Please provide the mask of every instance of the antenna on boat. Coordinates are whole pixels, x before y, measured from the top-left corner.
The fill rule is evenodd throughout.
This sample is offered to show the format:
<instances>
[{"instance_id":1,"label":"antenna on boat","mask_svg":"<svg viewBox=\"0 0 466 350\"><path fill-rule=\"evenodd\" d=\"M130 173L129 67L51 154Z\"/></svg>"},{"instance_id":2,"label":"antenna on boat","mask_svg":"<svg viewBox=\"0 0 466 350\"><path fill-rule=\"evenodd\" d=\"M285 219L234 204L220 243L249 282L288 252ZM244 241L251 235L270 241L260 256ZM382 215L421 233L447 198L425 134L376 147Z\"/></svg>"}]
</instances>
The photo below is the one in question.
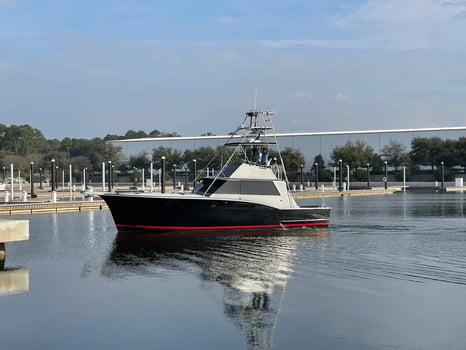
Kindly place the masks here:
<instances>
[{"instance_id":1,"label":"antenna on boat","mask_svg":"<svg viewBox=\"0 0 466 350\"><path fill-rule=\"evenodd\" d=\"M257 110L257 88L255 88L254 103L254 110Z\"/></svg>"}]
</instances>

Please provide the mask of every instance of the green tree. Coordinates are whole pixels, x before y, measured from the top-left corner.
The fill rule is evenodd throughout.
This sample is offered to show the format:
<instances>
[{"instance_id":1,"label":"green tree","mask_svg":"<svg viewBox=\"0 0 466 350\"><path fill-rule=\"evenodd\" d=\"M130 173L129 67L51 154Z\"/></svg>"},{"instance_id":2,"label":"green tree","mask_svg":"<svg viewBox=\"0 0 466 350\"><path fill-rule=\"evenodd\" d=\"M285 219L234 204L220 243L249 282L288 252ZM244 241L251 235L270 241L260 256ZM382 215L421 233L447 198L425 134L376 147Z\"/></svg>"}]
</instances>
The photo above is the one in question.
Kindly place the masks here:
<instances>
[{"instance_id":1,"label":"green tree","mask_svg":"<svg viewBox=\"0 0 466 350\"><path fill-rule=\"evenodd\" d=\"M196 167L198 171L208 166L212 168L219 168L221 160L218 150L215 149L209 146L203 146L193 150L185 150L183 154L183 161L190 169L193 165L193 160L196 159Z\"/></svg>"},{"instance_id":2,"label":"green tree","mask_svg":"<svg viewBox=\"0 0 466 350\"><path fill-rule=\"evenodd\" d=\"M129 167L129 168L146 169L150 168L150 165L151 161L147 152L142 152L137 155L133 156L130 156L128 163Z\"/></svg>"},{"instance_id":3,"label":"green tree","mask_svg":"<svg viewBox=\"0 0 466 350\"><path fill-rule=\"evenodd\" d=\"M319 169L321 169L325 168L325 164L323 158L321 154L319 154L314 157L313 165L312 165L313 167L316 162L318 165Z\"/></svg>"},{"instance_id":4,"label":"green tree","mask_svg":"<svg viewBox=\"0 0 466 350\"><path fill-rule=\"evenodd\" d=\"M382 159L387 161L388 166L394 167L395 172L400 165L407 164L409 159L409 155L408 154L405 146L401 143L393 139L390 139L388 144L383 147L381 151Z\"/></svg>"},{"instance_id":5,"label":"green tree","mask_svg":"<svg viewBox=\"0 0 466 350\"><path fill-rule=\"evenodd\" d=\"M457 142L456 144L458 161L458 165L463 166L461 167L466 167L466 137L460 137Z\"/></svg>"},{"instance_id":6,"label":"green tree","mask_svg":"<svg viewBox=\"0 0 466 350\"><path fill-rule=\"evenodd\" d=\"M351 169L355 170L361 167L367 167L367 162L372 164L376 161L378 156L375 154L373 148L362 141L360 140L355 142L349 141L344 145L339 147L338 146L333 149L331 153L331 158L334 166L338 166L340 158L344 164L348 164Z\"/></svg>"},{"instance_id":7,"label":"green tree","mask_svg":"<svg viewBox=\"0 0 466 350\"><path fill-rule=\"evenodd\" d=\"M141 130L137 131L132 130L128 130L125 135L124 138L127 139L134 139L147 137L147 133Z\"/></svg>"},{"instance_id":8,"label":"green tree","mask_svg":"<svg viewBox=\"0 0 466 350\"><path fill-rule=\"evenodd\" d=\"M411 145L410 157L413 163L413 164L427 166L431 166L432 171L435 165L441 162L440 158L442 150L442 141L439 137L425 138L421 138L417 137L412 140Z\"/></svg>"},{"instance_id":9,"label":"green tree","mask_svg":"<svg viewBox=\"0 0 466 350\"><path fill-rule=\"evenodd\" d=\"M281 151L281 155L283 160L283 165L286 170L287 175L290 181L295 181L300 177L301 166L306 167L305 158L303 154L299 149L295 149L290 147L286 147L285 149ZM278 153L275 151L269 151L269 158L272 159L277 158L277 161L279 161Z\"/></svg>"},{"instance_id":10,"label":"green tree","mask_svg":"<svg viewBox=\"0 0 466 350\"><path fill-rule=\"evenodd\" d=\"M445 166L450 167L457 165L461 165L460 155L461 149L459 146L459 140L455 141L455 140L448 139L443 141L439 156L440 163L443 161ZM439 166L439 164L436 165Z\"/></svg>"},{"instance_id":11,"label":"green tree","mask_svg":"<svg viewBox=\"0 0 466 350\"><path fill-rule=\"evenodd\" d=\"M1 149L7 153L24 156L30 153L41 153L46 149L47 141L43 135L42 132L27 125L12 125L9 127L5 128L5 126L0 127L1 141Z\"/></svg>"},{"instance_id":12,"label":"green tree","mask_svg":"<svg viewBox=\"0 0 466 350\"><path fill-rule=\"evenodd\" d=\"M181 151L177 149L173 149L172 147L166 147L162 146L152 150L152 159L156 168L161 168L161 159L163 155L165 158L165 162L166 170L172 169L174 165L178 166L182 163L184 164L182 155Z\"/></svg>"}]
</instances>

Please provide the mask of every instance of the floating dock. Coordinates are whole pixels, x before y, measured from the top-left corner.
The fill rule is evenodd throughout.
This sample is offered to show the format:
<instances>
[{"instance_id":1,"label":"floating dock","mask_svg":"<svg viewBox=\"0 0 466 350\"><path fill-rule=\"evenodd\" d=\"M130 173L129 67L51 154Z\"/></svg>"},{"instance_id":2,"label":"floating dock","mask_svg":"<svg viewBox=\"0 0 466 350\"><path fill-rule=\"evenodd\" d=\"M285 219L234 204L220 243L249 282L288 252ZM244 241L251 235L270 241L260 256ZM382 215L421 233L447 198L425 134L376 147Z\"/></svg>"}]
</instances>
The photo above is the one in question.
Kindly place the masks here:
<instances>
[{"instance_id":1,"label":"floating dock","mask_svg":"<svg viewBox=\"0 0 466 350\"><path fill-rule=\"evenodd\" d=\"M12 202L8 203L0 204L0 215L13 215L32 214L49 213L72 212L76 212L92 210L98 210L109 209L103 200L95 200L93 201L58 201L54 203L50 202L32 202L16 203Z\"/></svg>"}]
</instances>

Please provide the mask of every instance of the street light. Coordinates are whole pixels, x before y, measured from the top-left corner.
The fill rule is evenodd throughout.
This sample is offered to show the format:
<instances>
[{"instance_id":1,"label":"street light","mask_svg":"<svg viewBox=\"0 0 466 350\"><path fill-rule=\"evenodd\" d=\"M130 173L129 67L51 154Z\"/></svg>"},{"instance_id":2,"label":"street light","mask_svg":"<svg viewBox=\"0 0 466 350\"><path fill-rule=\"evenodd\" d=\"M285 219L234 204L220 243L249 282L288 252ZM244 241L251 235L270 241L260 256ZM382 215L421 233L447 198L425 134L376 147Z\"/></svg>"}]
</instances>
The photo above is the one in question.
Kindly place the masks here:
<instances>
[{"instance_id":1,"label":"street light","mask_svg":"<svg viewBox=\"0 0 466 350\"><path fill-rule=\"evenodd\" d=\"M384 185L386 191L388 187L388 178L387 165L387 161L385 161L384 164L385 175L384 180Z\"/></svg>"},{"instance_id":2,"label":"street light","mask_svg":"<svg viewBox=\"0 0 466 350\"><path fill-rule=\"evenodd\" d=\"M370 165L371 164L367 163L367 186L369 190L370 187Z\"/></svg>"},{"instance_id":3,"label":"street light","mask_svg":"<svg viewBox=\"0 0 466 350\"><path fill-rule=\"evenodd\" d=\"M3 183L5 183L6 171L6 169L4 165L3 167Z\"/></svg>"},{"instance_id":4,"label":"street light","mask_svg":"<svg viewBox=\"0 0 466 350\"><path fill-rule=\"evenodd\" d=\"M350 189L350 169L349 165L346 165L347 173L347 183L346 190L349 191Z\"/></svg>"},{"instance_id":5,"label":"street light","mask_svg":"<svg viewBox=\"0 0 466 350\"><path fill-rule=\"evenodd\" d=\"M193 188L195 187L197 174L197 160L195 159L193 159L193 170L194 168L193 173Z\"/></svg>"},{"instance_id":6,"label":"street light","mask_svg":"<svg viewBox=\"0 0 466 350\"><path fill-rule=\"evenodd\" d=\"M136 169L137 171L136 167L133 167L133 176L134 186L133 186L135 190L137 188L136 183L137 182L136 175Z\"/></svg>"},{"instance_id":7,"label":"street light","mask_svg":"<svg viewBox=\"0 0 466 350\"><path fill-rule=\"evenodd\" d=\"M301 164L300 167L301 168L300 173L300 179L301 185L303 188L303 164Z\"/></svg>"},{"instance_id":8,"label":"street light","mask_svg":"<svg viewBox=\"0 0 466 350\"><path fill-rule=\"evenodd\" d=\"M176 164L173 164L173 189L176 189Z\"/></svg>"},{"instance_id":9,"label":"street light","mask_svg":"<svg viewBox=\"0 0 466 350\"><path fill-rule=\"evenodd\" d=\"M39 168L39 188L42 189L43 189L42 176L42 168Z\"/></svg>"},{"instance_id":10,"label":"street light","mask_svg":"<svg viewBox=\"0 0 466 350\"><path fill-rule=\"evenodd\" d=\"M30 184L31 198L35 198L37 196L34 193L34 179L33 168L34 162L31 161L30 164Z\"/></svg>"},{"instance_id":11,"label":"street light","mask_svg":"<svg viewBox=\"0 0 466 350\"><path fill-rule=\"evenodd\" d=\"M57 166L55 166L55 189L58 190L58 176L59 178L58 173L59 167Z\"/></svg>"},{"instance_id":12,"label":"street light","mask_svg":"<svg viewBox=\"0 0 466 350\"><path fill-rule=\"evenodd\" d=\"M339 159L339 189L340 193L342 190L343 174L342 161L343 160Z\"/></svg>"},{"instance_id":13,"label":"street light","mask_svg":"<svg viewBox=\"0 0 466 350\"><path fill-rule=\"evenodd\" d=\"M315 162L315 189L318 190L318 164L319 163Z\"/></svg>"},{"instance_id":14,"label":"street light","mask_svg":"<svg viewBox=\"0 0 466 350\"><path fill-rule=\"evenodd\" d=\"M161 193L165 193L165 164L166 160L165 156L162 156L161 158L162 162L161 175Z\"/></svg>"},{"instance_id":15,"label":"street light","mask_svg":"<svg viewBox=\"0 0 466 350\"><path fill-rule=\"evenodd\" d=\"M51 182L52 186L51 191L54 192L55 190L55 175L56 177L55 170L55 159L52 159L51 162Z\"/></svg>"},{"instance_id":16,"label":"street light","mask_svg":"<svg viewBox=\"0 0 466 350\"><path fill-rule=\"evenodd\" d=\"M112 190L112 162L110 159L108 162L108 191L111 192Z\"/></svg>"},{"instance_id":17,"label":"street light","mask_svg":"<svg viewBox=\"0 0 466 350\"><path fill-rule=\"evenodd\" d=\"M441 186L443 192L444 189L444 163L442 160L441 165Z\"/></svg>"}]
</instances>

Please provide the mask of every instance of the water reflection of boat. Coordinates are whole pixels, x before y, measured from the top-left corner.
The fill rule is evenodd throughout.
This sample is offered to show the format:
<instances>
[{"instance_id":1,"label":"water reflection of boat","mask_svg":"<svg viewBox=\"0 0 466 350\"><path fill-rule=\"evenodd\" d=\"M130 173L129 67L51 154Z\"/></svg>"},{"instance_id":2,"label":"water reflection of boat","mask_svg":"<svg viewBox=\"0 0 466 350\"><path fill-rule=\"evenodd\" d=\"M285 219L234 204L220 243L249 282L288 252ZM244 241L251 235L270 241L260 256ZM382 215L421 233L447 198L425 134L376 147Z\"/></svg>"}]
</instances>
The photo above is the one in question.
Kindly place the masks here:
<instances>
[{"instance_id":1,"label":"water reflection of boat","mask_svg":"<svg viewBox=\"0 0 466 350\"><path fill-rule=\"evenodd\" d=\"M169 193L171 194L108 192L99 194L107 203L119 231L144 232L151 233L196 230L243 230L247 232L256 229L274 229L320 227L329 225L330 208L325 206L301 206L296 203L289 190L289 184L272 121L273 112L254 109L246 113L246 117L225 144L221 168L212 176L207 175L201 179L191 193ZM273 160L268 159L269 148L274 148L277 156ZM262 155L259 160L259 153L262 149Z\"/></svg>"},{"instance_id":2,"label":"water reflection of boat","mask_svg":"<svg viewBox=\"0 0 466 350\"><path fill-rule=\"evenodd\" d=\"M26 268L20 267L22 268L11 268L0 270L0 296L20 293L25 292L29 290L29 270Z\"/></svg>"},{"instance_id":3,"label":"water reflection of boat","mask_svg":"<svg viewBox=\"0 0 466 350\"><path fill-rule=\"evenodd\" d=\"M151 276L159 276L165 268L191 272L193 265L200 268L200 280L222 285L223 313L230 319L245 333L249 349L268 349L273 347L274 331L289 277L293 267L293 260L301 239L313 239L309 236L322 236L328 233L327 228L322 230L300 231L290 234L242 235L235 233L213 235L187 235L162 237L158 236L117 234L113 250L102 269L102 274L110 278L124 278L132 274Z\"/></svg>"}]
</instances>

